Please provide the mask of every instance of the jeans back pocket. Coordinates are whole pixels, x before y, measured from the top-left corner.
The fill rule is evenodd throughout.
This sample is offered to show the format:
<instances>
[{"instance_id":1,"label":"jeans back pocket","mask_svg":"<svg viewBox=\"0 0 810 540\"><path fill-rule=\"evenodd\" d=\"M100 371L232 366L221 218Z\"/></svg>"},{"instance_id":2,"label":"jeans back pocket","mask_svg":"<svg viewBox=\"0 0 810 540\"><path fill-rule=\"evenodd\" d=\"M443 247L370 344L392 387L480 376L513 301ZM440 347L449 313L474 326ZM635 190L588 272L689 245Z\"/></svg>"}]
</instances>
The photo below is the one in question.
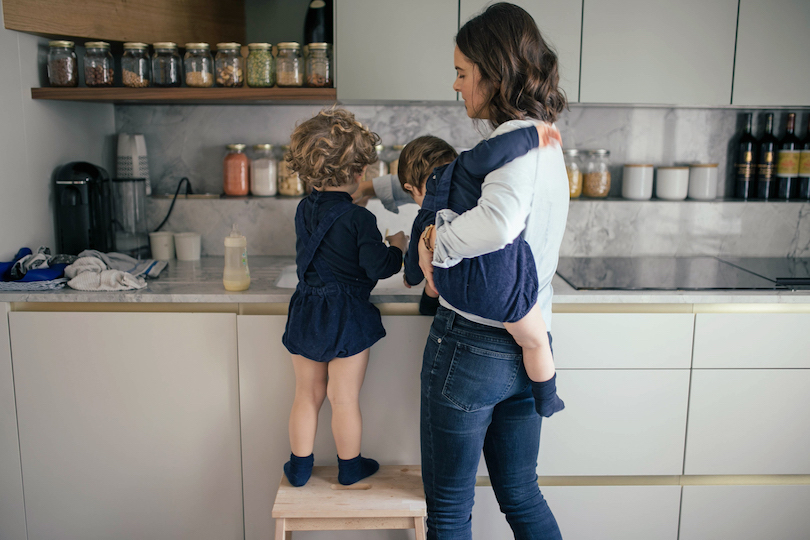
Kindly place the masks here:
<instances>
[{"instance_id":1,"label":"jeans back pocket","mask_svg":"<svg viewBox=\"0 0 810 540\"><path fill-rule=\"evenodd\" d=\"M455 347L452 359L442 392L445 398L464 411L471 412L495 405L506 397L515 381L522 358L521 354L490 350L460 342Z\"/></svg>"}]
</instances>

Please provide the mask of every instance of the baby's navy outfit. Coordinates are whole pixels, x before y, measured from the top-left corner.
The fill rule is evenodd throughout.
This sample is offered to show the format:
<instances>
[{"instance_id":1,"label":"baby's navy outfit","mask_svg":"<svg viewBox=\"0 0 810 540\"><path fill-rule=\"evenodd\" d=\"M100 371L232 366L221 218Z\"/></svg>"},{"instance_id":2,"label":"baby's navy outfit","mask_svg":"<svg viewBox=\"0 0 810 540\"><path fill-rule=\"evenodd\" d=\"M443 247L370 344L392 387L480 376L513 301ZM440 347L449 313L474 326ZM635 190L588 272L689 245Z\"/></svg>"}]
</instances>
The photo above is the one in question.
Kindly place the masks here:
<instances>
[{"instance_id":1,"label":"baby's navy outfit","mask_svg":"<svg viewBox=\"0 0 810 540\"><path fill-rule=\"evenodd\" d=\"M295 217L298 284L290 302L286 327L282 342L289 352L319 362L326 362L337 357L351 357L370 347L385 335L379 310L369 301L370 293L379 280L394 275L402 267L402 253L399 248L386 246L377 227L375 217L366 209L353 204L350 194L342 192L326 192L314 191L299 204Z\"/></svg>"},{"instance_id":2,"label":"baby's navy outfit","mask_svg":"<svg viewBox=\"0 0 810 540\"><path fill-rule=\"evenodd\" d=\"M466 258L450 268L434 268L434 281L441 296L451 305L459 310L489 319L505 322L514 322L523 318L536 303L539 285L535 262L529 244L519 235L512 243L497 251L473 258ZM405 278L411 286L421 282L424 276L418 264L418 243L423 230L435 220L436 212L447 207L459 215L477 206L481 193L481 186L486 175L539 146L539 137L535 126L512 131L481 142L469 151L463 152L451 163L435 168L426 181L426 195L413 227L405 263Z\"/></svg>"}]
</instances>

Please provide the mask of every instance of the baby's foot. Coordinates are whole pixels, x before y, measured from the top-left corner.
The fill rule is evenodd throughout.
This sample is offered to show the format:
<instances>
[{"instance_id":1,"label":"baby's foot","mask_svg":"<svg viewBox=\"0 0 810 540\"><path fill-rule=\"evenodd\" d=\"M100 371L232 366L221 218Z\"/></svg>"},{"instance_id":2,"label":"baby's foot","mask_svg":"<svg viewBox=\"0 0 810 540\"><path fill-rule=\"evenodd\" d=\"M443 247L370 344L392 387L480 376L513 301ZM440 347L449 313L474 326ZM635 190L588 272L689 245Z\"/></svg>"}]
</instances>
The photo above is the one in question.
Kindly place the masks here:
<instances>
[{"instance_id":1,"label":"baby's foot","mask_svg":"<svg viewBox=\"0 0 810 540\"><path fill-rule=\"evenodd\" d=\"M291 453L290 459L283 467L284 472L291 485L295 487L300 487L306 484L310 477L312 472L314 461L314 454L304 457L299 457Z\"/></svg>"},{"instance_id":2,"label":"baby's foot","mask_svg":"<svg viewBox=\"0 0 810 540\"><path fill-rule=\"evenodd\" d=\"M356 458L345 460L338 458L339 471L338 478L339 483L343 485L351 485L377 472L379 468L379 464L375 460L363 457L359 454Z\"/></svg>"},{"instance_id":3,"label":"baby's foot","mask_svg":"<svg viewBox=\"0 0 810 540\"><path fill-rule=\"evenodd\" d=\"M532 393L535 400L535 409L542 417L550 417L555 413L563 410L565 406L563 400L560 399L556 391L556 373L551 379L541 382L531 381Z\"/></svg>"}]
</instances>

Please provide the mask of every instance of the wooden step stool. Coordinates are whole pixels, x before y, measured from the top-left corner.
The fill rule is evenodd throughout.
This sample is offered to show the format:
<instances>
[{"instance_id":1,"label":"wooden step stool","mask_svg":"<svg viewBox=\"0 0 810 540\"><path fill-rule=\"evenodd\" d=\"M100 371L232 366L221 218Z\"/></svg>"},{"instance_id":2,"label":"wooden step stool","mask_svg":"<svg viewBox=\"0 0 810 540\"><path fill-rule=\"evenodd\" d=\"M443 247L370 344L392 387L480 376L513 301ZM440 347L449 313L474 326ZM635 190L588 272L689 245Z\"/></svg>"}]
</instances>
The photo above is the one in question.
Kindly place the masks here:
<instances>
[{"instance_id":1,"label":"wooden step stool","mask_svg":"<svg viewBox=\"0 0 810 540\"><path fill-rule=\"evenodd\" d=\"M272 517L276 519L276 540L292 540L292 531L333 530L403 529L415 529L416 540L425 540L426 536L424 520L426 509L420 466L387 465L381 467L377 473L351 486L341 486L337 480L338 470L336 466L314 467L313 474L306 485L298 488L292 487L283 473L272 512Z\"/></svg>"}]
</instances>

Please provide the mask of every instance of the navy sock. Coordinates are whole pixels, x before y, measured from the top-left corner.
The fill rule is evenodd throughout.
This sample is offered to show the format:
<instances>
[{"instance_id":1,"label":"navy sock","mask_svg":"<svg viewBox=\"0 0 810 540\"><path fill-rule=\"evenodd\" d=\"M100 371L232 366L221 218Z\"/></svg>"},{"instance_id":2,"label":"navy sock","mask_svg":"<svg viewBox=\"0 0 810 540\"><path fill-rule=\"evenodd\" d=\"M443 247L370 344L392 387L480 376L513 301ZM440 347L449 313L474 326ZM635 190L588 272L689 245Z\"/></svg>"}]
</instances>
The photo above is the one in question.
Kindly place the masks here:
<instances>
[{"instance_id":1,"label":"navy sock","mask_svg":"<svg viewBox=\"0 0 810 540\"><path fill-rule=\"evenodd\" d=\"M283 467L284 472L291 485L295 487L300 487L306 484L310 477L312 472L314 461L314 454L304 457L299 457L291 453L290 459Z\"/></svg>"},{"instance_id":2,"label":"navy sock","mask_svg":"<svg viewBox=\"0 0 810 540\"><path fill-rule=\"evenodd\" d=\"M338 458L339 471L338 478L339 483L343 485L351 485L377 472L379 468L379 464L375 460L363 457L359 454L356 458L345 460Z\"/></svg>"},{"instance_id":3,"label":"navy sock","mask_svg":"<svg viewBox=\"0 0 810 540\"><path fill-rule=\"evenodd\" d=\"M550 379L543 382L531 382L532 391L535 401L535 409L542 417L550 417L555 413L563 410L565 406L563 401L559 397L556 392L556 374Z\"/></svg>"}]
</instances>

